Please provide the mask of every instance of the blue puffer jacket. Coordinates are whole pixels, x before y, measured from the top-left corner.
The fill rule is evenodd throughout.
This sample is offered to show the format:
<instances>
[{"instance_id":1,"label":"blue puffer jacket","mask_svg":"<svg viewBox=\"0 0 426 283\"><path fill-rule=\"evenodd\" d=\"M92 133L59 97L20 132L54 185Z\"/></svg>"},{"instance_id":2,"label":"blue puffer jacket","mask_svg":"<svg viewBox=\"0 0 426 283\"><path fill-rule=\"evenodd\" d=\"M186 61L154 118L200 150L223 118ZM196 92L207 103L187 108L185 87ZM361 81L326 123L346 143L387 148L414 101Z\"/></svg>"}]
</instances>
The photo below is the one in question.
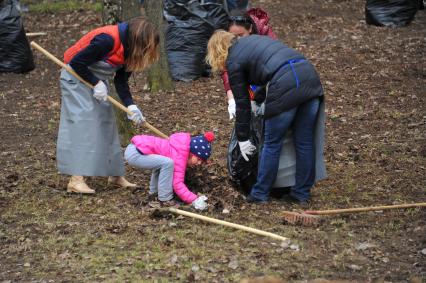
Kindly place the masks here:
<instances>
[{"instance_id":1,"label":"blue puffer jacket","mask_svg":"<svg viewBox=\"0 0 426 283\"><path fill-rule=\"evenodd\" d=\"M236 41L229 49L228 57L226 63L226 67L228 71L231 88L233 92L236 103L237 120L235 125L237 137L240 142L249 139L249 135L251 112L251 106L248 91L248 86L251 85L263 86L269 83L268 88L265 105L265 120L299 105L315 97L323 96L323 90L319 77L312 64L302 55L295 50L286 46L278 40L275 40L265 36L251 35L252 36L243 37Z\"/></svg>"}]
</instances>

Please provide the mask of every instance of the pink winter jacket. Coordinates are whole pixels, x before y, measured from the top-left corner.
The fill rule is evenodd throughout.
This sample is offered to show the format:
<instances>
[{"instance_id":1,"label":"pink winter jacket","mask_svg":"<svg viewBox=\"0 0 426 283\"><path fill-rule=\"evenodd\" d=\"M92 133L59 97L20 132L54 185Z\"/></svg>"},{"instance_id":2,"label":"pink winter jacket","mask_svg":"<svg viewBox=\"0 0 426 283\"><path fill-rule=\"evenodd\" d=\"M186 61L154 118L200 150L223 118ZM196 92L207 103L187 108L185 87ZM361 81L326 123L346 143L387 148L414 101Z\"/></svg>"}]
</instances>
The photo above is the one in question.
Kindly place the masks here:
<instances>
[{"instance_id":1,"label":"pink winter jacket","mask_svg":"<svg viewBox=\"0 0 426 283\"><path fill-rule=\"evenodd\" d=\"M156 154L171 158L174 162L173 185L173 189L176 195L183 201L188 204L191 204L198 196L188 189L184 182L190 146L191 137L189 133L175 133L170 136L168 140L166 139L145 135L136 135L131 139L131 143L135 145L143 154Z\"/></svg>"}]
</instances>

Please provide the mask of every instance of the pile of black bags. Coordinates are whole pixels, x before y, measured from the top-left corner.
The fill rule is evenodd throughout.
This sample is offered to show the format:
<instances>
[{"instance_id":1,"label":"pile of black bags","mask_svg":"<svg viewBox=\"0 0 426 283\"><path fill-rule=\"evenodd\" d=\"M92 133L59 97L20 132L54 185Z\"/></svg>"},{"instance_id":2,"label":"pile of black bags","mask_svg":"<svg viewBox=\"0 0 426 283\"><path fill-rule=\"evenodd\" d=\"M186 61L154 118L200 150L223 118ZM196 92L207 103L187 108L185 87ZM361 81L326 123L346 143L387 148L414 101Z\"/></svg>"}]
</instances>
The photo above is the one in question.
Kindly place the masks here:
<instances>
[{"instance_id":1,"label":"pile of black bags","mask_svg":"<svg viewBox=\"0 0 426 283\"><path fill-rule=\"evenodd\" d=\"M6 72L23 73L28 72L34 69L34 64L33 57L25 32L21 18L19 8L19 2L16 0L0 0L0 72Z\"/></svg>"},{"instance_id":2,"label":"pile of black bags","mask_svg":"<svg viewBox=\"0 0 426 283\"><path fill-rule=\"evenodd\" d=\"M408 25L414 19L415 15L419 9L424 9L424 5L423 0L366 0L365 12L366 20L367 24L379 26L400 27Z\"/></svg>"},{"instance_id":3,"label":"pile of black bags","mask_svg":"<svg viewBox=\"0 0 426 283\"><path fill-rule=\"evenodd\" d=\"M196 0L165 0L164 15L168 23L166 33L166 48L169 66L172 78L176 80L187 81L191 81L200 77L208 75L209 69L205 61L208 40L216 29L226 29L228 21L228 16L222 5L214 3L209 3L203 4Z\"/></svg>"}]
</instances>

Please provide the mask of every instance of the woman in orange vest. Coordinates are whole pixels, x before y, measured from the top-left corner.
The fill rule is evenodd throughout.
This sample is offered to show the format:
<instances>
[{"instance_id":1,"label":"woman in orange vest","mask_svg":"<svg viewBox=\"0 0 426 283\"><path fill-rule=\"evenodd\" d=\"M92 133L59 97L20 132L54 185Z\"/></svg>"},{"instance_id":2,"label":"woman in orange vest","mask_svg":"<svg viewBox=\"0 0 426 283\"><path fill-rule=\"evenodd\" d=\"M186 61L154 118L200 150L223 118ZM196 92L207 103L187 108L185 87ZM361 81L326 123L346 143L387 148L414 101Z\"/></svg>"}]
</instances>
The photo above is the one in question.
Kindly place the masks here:
<instances>
[{"instance_id":1,"label":"woman in orange vest","mask_svg":"<svg viewBox=\"0 0 426 283\"><path fill-rule=\"evenodd\" d=\"M108 182L121 187L136 187L124 178L124 165L115 118L112 105L107 101L108 91L108 79L113 78L115 89L122 102L133 114L127 117L135 123L142 123L144 119L142 112L134 103L127 83L131 72L144 70L159 58L159 34L152 24L141 18L134 18L128 22L98 28L86 34L65 52L64 61L79 75L94 86L93 90L85 85L65 70L61 71L60 82L62 96L61 113L57 145L57 164L59 172L63 174L72 175L67 187L67 192L86 193L96 192L85 183L84 176L109 176Z\"/></svg>"}]
</instances>

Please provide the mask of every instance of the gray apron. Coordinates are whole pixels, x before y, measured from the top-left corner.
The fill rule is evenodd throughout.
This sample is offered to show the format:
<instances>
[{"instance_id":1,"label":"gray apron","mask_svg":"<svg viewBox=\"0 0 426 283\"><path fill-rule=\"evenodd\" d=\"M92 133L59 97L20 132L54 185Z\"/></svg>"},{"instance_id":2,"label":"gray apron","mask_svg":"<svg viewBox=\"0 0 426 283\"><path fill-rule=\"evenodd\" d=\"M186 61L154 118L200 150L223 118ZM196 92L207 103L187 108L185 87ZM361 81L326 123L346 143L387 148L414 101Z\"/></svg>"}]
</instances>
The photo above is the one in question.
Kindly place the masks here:
<instances>
[{"instance_id":1,"label":"gray apron","mask_svg":"<svg viewBox=\"0 0 426 283\"><path fill-rule=\"evenodd\" d=\"M124 176L124 165L115 117L111 103L107 101L100 102L93 97L93 90L80 82L72 75L63 69L60 76L60 84L62 97L60 121L57 144L57 166L60 173L69 175L86 176ZM106 80L114 75L117 69L104 62L97 62L88 68L100 79Z\"/></svg>"},{"instance_id":2,"label":"gray apron","mask_svg":"<svg viewBox=\"0 0 426 283\"><path fill-rule=\"evenodd\" d=\"M295 186L296 160L295 150L294 146L292 132L289 130L284 139L282 150L280 155L279 166L276 181L272 187L274 188ZM324 156L325 122L325 106L324 99L321 100L320 106L315 128L314 140L315 150L315 182L327 178Z\"/></svg>"}]
</instances>

